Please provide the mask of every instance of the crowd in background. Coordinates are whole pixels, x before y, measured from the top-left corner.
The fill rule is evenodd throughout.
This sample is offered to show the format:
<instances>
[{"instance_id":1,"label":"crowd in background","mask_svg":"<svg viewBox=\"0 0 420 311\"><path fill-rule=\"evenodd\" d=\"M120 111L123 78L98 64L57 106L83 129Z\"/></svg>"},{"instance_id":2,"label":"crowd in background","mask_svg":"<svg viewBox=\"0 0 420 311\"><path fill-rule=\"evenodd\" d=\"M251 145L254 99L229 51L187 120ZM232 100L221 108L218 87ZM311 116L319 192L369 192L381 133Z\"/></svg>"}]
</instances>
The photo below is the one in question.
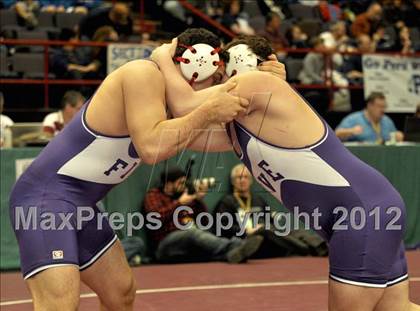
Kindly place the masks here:
<instances>
[{"instance_id":1,"label":"crowd in background","mask_svg":"<svg viewBox=\"0 0 420 311\"><path fill-rule=\"evenodd\" d=\"M312 89L300 89L302 94L323 116L331 107L328 101L330 91L324 87L333 85L344 87L333 92L334 111L358 111L365 107L363 89L346 89L347 85L363 85L362 54L339 54L345 52L371 53L377 51L391 51L403 53L419 52L420 48L420 0L381 0L376 2L365 0L352 1L348 0L310 0L257 0L253 1L235 0L189 0L192 4L235 34L258 34L269 39L276 51L279 60L286 64L288 82L312 85ZM135 25L138 20L138 1L60 0L0 0L0 8L14 12L17 17L17 25L7 25L3 20L0 38L27 38L28 32L34 34L44 33L46 37L41 38L69 42L60 46L51 46L49 57L50 79L103 79L107 73L107 50L105 46L88 47L73 45L81 41L108 42L140 41L145 37ZM151 38L158 40L170 38L188 27L201 27L204 22L174 0L144 1L146 19L156 20L160 25ZM44 78L44 72L28 75L14 70L13 55L26 52L43 54L43 47L0 45L2 60L1 77ZM66 13L75 17L73 24L60 24L57 19ZM46 27L45 14L56 14L55 27ZM89 97L94 88L83 86L77 89ZM206 24L205 26L216 32L227 42L230 38L218 30ZM57 104L65 91L64 87L58 98L52 97ZM287 49L308 49L313 50L293 51ZM5 97L9 98L8 90L3 90ZM329 53L331 59L325 57L323 53Z\"/></svg>"}]
</instances>

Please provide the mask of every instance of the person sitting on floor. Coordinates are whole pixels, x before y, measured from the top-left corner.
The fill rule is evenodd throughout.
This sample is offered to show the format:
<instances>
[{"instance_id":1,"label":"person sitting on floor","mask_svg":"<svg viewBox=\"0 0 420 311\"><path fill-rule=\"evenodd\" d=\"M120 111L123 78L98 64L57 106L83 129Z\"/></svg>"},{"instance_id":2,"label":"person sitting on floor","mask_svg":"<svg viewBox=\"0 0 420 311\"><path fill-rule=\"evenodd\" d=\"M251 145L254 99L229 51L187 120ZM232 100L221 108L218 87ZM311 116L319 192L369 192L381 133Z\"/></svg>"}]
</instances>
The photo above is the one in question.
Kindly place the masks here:
<instances>
[{"instance_id":1,"label":"person sitting on floor","mask_svg":"<svg viewBox=\"0 0 420 311\"><path fill-rule=\"evenodd\" d=\"M218 219L217 215L222 215L225 213L232 215L233 224L228 227L227 218L218 217L222 220L220 228L228 228L221 231L221 236L226 238L239 237L243 239L251 236L260 235L264 237L263 243L254 257L259 258L280 257L296 255L305 255L324 256L329 252L325 242L319 237L304 230L293 230L287 235L283 234L277 235L272 225L274 221L272 211L265 208L269 206L262 196L256 194L251 191L251 187L253 180L252 175L244 164L238 164L232 168L230 178L232 189L232 193L225 195L219 202L213 213L215 219ZM255 213L262 215L265 217L258 217L258 222L254 223ZM241 224L245 224L245 230L242 229ZM267 217L271 223L266 223ZM245 219L248 213L249 218Z\"/></svg>"},{"instance_id":2,"label":"person sitting on floor","mask_svg":"<svg viewBox=\"0 0 420 311\"><path fill-rule=\"evenodd\" d=\"M186 173L181 168L173 167L162 173L160 186L149 191L146 195L144 203L144 213L150 213L154 212L159 214L162 225L157 229L148 231L149 235L156 250L156 257L158 261L168 263L218 261L226 261L230 263L238 263L243 262L257 251L262 242L262 237L253 237L245 240L235 237L230 239L218 237L210 232L202 230L195 224L197 217L200 213L207 212L207 208L202 200L208 191L208 185L201 183L194 194L189 194L186 185ZM189 215L185 210L181 211L178 208L188 206L194 211ZM176 220L176 213L179 213Z\"/></svg>"}]
</instances>

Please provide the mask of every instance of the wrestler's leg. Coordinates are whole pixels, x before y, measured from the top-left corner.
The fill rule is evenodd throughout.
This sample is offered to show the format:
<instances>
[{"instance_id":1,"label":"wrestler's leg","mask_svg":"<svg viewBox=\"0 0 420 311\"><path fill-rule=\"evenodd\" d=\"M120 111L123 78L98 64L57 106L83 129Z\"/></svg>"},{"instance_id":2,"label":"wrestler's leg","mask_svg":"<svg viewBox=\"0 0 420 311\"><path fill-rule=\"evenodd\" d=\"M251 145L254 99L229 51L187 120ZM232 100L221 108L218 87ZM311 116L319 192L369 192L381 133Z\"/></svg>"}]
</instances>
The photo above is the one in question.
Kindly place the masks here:
<instances>
[{"instance_id":1,"label":"wrestler's leg","mask_svg":"<svg viewBox=\"0 0 420 311\"><path fill-rule=\"evenodd\" d=\"M73 265L67 265L65 266L59 266L46 269L32 277L28 278L26 282L28 286L33 300L34 310L37 311L54 311L58 310L69 311L74 311L78 308L80 292L80 278L78 266Z\"/></svg>"},{"instance_id":2,"label":"wrestler's leg","mask_svg":"<svg viewBox=\"0 0 420 311\"><path fill-rule=\"evenodd\" d=\"M135 281L121 245L119 241L116 241L97 261L88 268L81 272L81 279L86 284L98 295L102 306L102 310L123 311L133 310L133 306L135 297L136 287Z\"/></svg>"},{"instance_id":3,"label":"wrestler's leg","mask_svg":"<svg viewBox=\"0 0 420 311\"><path fill-rule=\"evenodd\" d=\"M382 297L374 310L375 311L392 311L396 310L407 311L420 311L420 306L414 304L410 302L409 297L409 282L410 281L406 280L402 282L391 286L386 288Z\"/></svg>"}]
</instances>

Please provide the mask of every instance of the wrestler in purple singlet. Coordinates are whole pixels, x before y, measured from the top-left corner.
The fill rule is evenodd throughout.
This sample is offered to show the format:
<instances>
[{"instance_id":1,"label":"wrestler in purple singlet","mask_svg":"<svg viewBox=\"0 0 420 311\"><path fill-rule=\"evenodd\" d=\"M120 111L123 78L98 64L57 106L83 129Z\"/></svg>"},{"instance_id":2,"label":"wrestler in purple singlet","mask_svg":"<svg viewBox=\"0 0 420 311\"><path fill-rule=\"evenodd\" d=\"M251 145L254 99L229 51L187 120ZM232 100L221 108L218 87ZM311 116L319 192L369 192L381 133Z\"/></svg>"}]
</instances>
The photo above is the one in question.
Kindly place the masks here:
<instances>
[{"instance_id":1,"label":"wrestler in purple singlet","mask_svg":"<svg viewBox=\"0 0 420 311\"><path fill-rule=\"evenodd\" d=\"M117 239L107 220L99 221L102 228L98 228L98 210L95 204L106 195L109 190L126 179L139 164L140 160L129 137L112 137L106 136L89 129L84 118L88 102L66 127L45 147L41 153L19 179L13 188L10 199L10 217L19 243L21 263L21 269L25 279L52 266L71 264L77 265L81 271L95 262ZM41 230L40 221L47 211L56 215L56 220L60 221L59 213L72 215L71 219L72 227L65 226L64 230ZM27 217L31 212L31 207L35 207L36 227L31 227L27 230L23 230L22 225L16 230L16 226L20 219L15 217L17 206ZM93 211L93 219L81 223L82 227L77 230L77 207L91 207ZM58 222L55 229L59 228Z\"/></svg>"},{"instance_id":2,"label":"wrestler in purple singlet","mask_svg":"<svg viewBox=\"0 0 420 311\"><path fill-rule=\"evenodd\" d=\"M329 242L330 277L337 281L360 286L383 287L395 284L407 279L407 267L402 239L405 226L405 205L400 195L383 175L354 156L338 139L331 128L322 120L324 127L324 135L317 143L303 148L285 148L265 142L249 131L237 121L230 123L227 128L230 137L236 137L241 150L236 150L238 156L259 183L290 210L297 206L300 212L307 212L310 216L317 207L321 215L317 232ZM355 214L355 225L350 223L350 215L353 208L360 209ZM362 214L367 222L360 228ZM338 206L342 211L333 212ZM348 216L340 219L346 212Z\"/></svg>"}]
</instances>

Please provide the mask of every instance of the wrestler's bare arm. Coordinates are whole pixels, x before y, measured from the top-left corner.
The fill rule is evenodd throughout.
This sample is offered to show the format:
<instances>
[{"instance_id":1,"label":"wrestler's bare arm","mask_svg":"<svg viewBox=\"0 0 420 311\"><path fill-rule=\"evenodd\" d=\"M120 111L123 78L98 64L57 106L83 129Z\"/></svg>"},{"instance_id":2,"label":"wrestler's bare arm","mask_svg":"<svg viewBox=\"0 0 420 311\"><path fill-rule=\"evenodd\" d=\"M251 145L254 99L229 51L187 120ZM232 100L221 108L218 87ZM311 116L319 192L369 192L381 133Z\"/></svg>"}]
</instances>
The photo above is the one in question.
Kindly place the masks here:
<instances>
[{"instance_id":1,"label":"wrestler's bare arm","mask_svg":"<svg viewBox=\"0 0 420 311\"><path fill-rule=\"evenodd\" d=\"M226 117L230 118L229 114L236 115L236 111L244 110L239 104L235 103L236 99L231 96L226 92L233 86L228 86L219 89L218 95L206 99L206 103L182 117L169 120L166 120L165 101L165 87L161 72L151 63L146 65L142 64L137 65L129 65L121 69L122 81L122 90L124 98L125 114L129 133L138 152L143 161L150 164L169 158L185 148L191 140L195 139L201 133L196 130L206 128L211 124L220 120L221 115L226 113L220 109L215 113L214 108L222 105L224 101L228 100L227 112Z\"/></svg>"},{"instance_id":2,"label":"wrestler's bare arm","mask_svg":"<svg viewBox=\"0 0 420 311\"><path fill-rule=\"evenodd\" d=\"M180 117L185 115L192 111L202 104L204 100L210 96L216 90L223 86L219 85L196 92L191 87L178 72L175 65L170 57L166 59L162 58L160 65L160 69L164 77L166 89L166 98L169 109L174 117ZM203 126L203 132L190 142L187 148L194 151L215 152L232 151L232 147L223 124L211 124L205 131Z\"/></svg>"}]
</instances>

